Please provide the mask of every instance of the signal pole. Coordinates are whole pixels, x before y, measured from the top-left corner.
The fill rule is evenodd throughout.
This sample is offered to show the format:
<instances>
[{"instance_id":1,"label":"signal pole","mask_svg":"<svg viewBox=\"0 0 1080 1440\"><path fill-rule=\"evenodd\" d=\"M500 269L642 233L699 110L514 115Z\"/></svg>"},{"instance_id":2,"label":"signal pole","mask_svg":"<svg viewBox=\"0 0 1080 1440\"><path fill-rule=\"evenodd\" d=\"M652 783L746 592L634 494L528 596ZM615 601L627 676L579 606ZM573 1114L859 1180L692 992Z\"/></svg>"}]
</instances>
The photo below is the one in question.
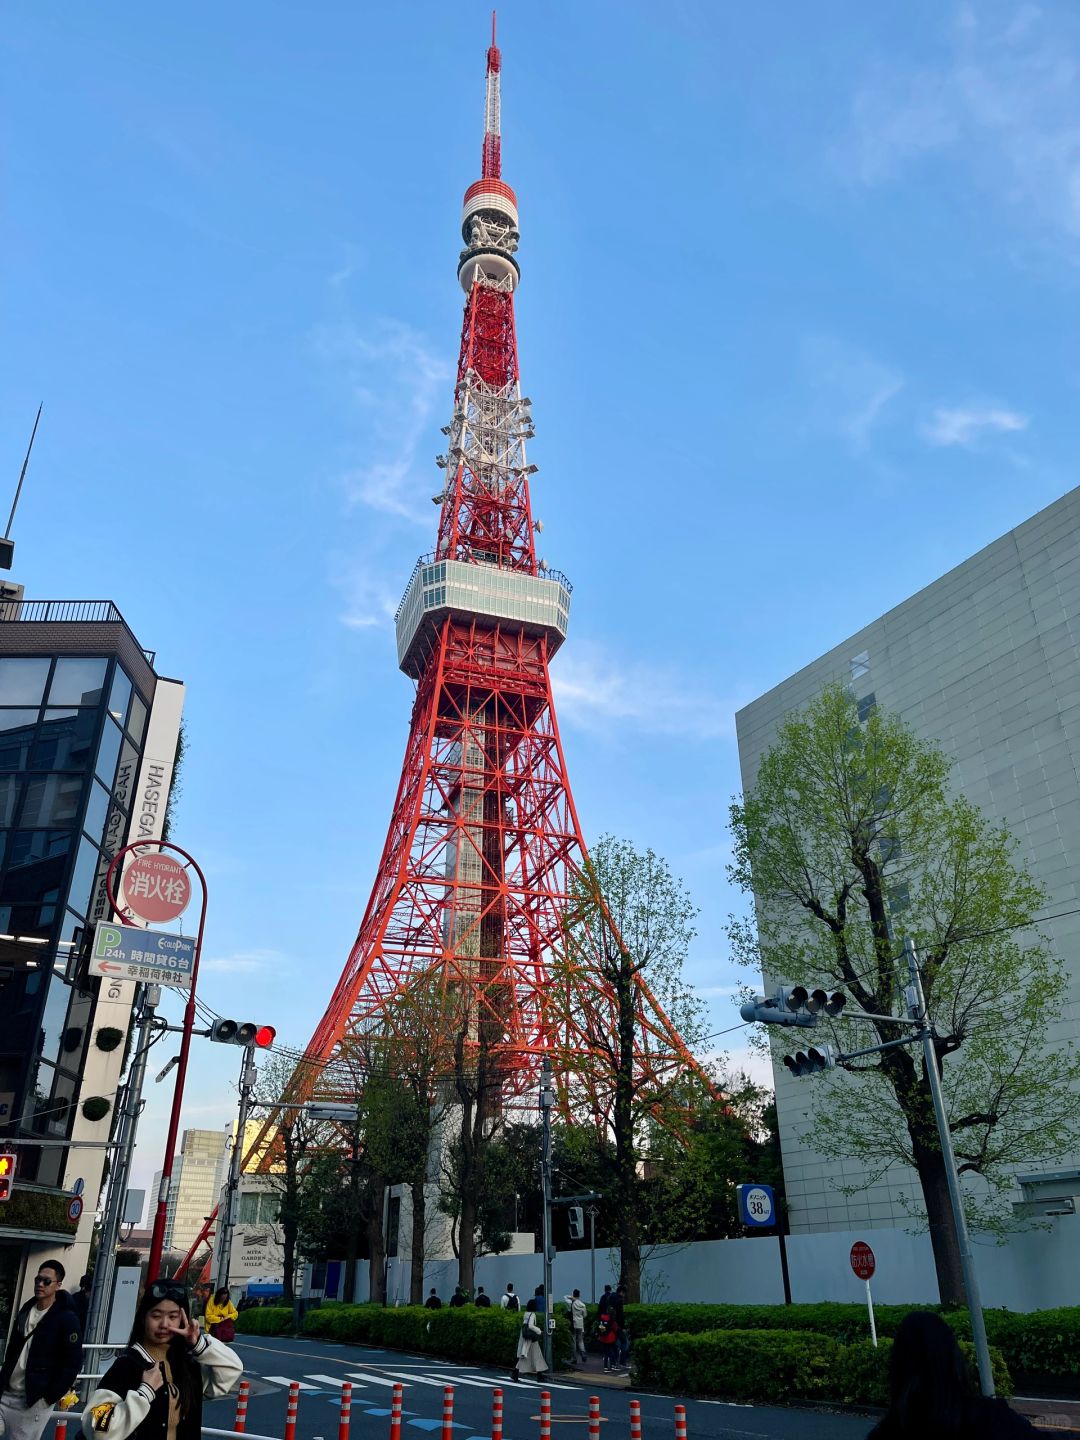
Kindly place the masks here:
<instances>
[{"instance_id":1,"label":"signal pole","mask_svg":"<svg viewBox=\"0 0 1080 1440\"><path fill-rule=\"evenodd\" d=\"M257 1073L254 1058L255 1045L253 1041L244 1045L239 1084L239 1104L236 1134L234 1138L226 1186L224 1213L218 1232L219 1246L216 1271L215 1290L227 1286L230 1265L232 1241L237 1222L238 1195L245 1145L246 1126Z\"/></svg>"},{"instance_id":2,"label":"signal pole","mask_svg":"<svg viewBox=\"0 0 1080 1440\"><path fill-rule=\"evenodd\" d=\"M116 1250L130 1174L138 1119L143 1107L142 1092L156 1009L160 1001L160 988L155 985L140 986L142 992L139 1031L135 1052L118 1110L117 1148L114 1167L110 1176L87 1319L86 1343L104 1343L111 1309Z\"/></svg>"},{"instance_id":3,"label":"signal pole","mask_svg":"<svg viewBox=\"0 0 1080 1440\"><path fill-rule=\"evenodd\" d=\"M545 1303L544 1324L544 1356L549 1372L552 1365L552 1335L554 1324L552 1285L552 1253L551 1230L552 1188L551 1112L555 1096L550 1058L545 1057L542 1068L540 1099L543 1129L541 1172L543 1204L542 1242Z\"/></svg>"}]
</instances>

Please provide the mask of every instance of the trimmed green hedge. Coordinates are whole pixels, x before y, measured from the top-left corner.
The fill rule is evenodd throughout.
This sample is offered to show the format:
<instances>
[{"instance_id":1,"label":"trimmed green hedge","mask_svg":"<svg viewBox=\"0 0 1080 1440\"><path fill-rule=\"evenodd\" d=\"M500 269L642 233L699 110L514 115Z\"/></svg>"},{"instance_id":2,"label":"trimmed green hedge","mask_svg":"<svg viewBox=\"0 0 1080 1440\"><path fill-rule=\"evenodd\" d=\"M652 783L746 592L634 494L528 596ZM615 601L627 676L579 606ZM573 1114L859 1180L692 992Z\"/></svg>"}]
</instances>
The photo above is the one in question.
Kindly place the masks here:
<instances>
[{"instance_id":1,"label":"trimmed green hedge","mask_svg":"<svg viewBox=\"0 0 1080 1440\"><path fill-rule=\"evenodd\" d=\"M877 1349L867 1340L845 1345L826 1335L800 1330L747 1330L727 1329L691 1334L653 1334L635 1342L632 1354L632 1382L682 1393L715 1395L742 1403L811 1400L883 1406L887 1403L890 1340L882 1340ZM1011 1378L999 1351L991 1350L995 1382L999 1395L1012 1394ZM962 1341L970 1363L974 1363L971 1347Z\"/></svg>"},{"instance_id":2,"label":"trimmed green hedge","mask_svg":"<svg viewBox=\"0 0 1080 1440\"><path fill-rule=\"evenodd\" d=\"M627 1327L635 1345L646 1336L668 1333L694 1334L722 1330L808 1331L829 1337L842 1344L856 1344L868 1339L867 1311L863 1304L824 1303L791 1305L708 1305L700 1304L634 1305L625 1307ZM988 1341L1001 1352L1011 1375L1018 1381L1037 1379L1071 1380L1080 1378L1080 1306L1025 1313L995 1310L984 1311ZM875 1316L879 1337L892 1337L903 1317L913 1310L940 1311L962 1340L971 1341L970 1319L966 1310L941 1311L941 1306L875 1305Z\"/></svg>"},{"instance_id":3,"label":"trimmed green hedge","mask_svg":"<svg viewBox=\"0 0 1080 1440\"><path fill-rule=\"evenodd\" d=\"M251 1307L240 1312L235 1322L235 1327L238 1333L269 1335L281 1335L293 1331L293 1311L291 1306Z\"/></svg>"},{"instance_id":4,"label":"trimmed green hedge","mask_svg":"<svg viewBox=\"0 0 1080 1440\"><path fill-rule=\"evenodd\" d=\"M471 1306L434 1311L412 1306L393 1308L369 1305L321 1307L306 1314L302 1331L307 1335L336 1340L397 1348L436 1355L446 1359L511 1367L514 1362L523 1316L496 1309L477 1309ZM567 1318L557 1315L553 1354L556 1366L570 1362L571 1340Z\"/></svg>"}]
</instances>

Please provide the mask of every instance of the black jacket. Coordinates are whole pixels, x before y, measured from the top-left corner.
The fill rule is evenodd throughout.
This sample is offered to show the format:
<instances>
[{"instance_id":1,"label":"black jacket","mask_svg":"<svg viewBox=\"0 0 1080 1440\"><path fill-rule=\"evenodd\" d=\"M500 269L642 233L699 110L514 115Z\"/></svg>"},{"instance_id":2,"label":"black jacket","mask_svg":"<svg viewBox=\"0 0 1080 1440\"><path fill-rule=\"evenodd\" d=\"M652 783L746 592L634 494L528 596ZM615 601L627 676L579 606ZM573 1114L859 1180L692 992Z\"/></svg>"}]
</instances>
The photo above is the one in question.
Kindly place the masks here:
<instances>
[{"instance_id":1,"label":"black jacket","mask_svg":"<svg viewBox=\"0 0 1080 1440\"><path fill-rule=\"evenodd\" d=\"M1038 1433L1027 1418L1012 1410L1005 1401L999 1398L973 1397L958 1429L940 1430L920 1425L918 1434L900 1425L887 1414L869 1434L868 1440L914 1440L944 1440L947 1434L950 1440L1015 1440Z\"/></svg>"},{"instance_id":2,"label":"black jacket","mask_svg":"<svg viewBox=\"0 0 1080 1440\"><path fill-rule=\"evenodd\" d=\"M28 1406L42 1399L53 1405L72 1388L82 1360L81 1327L76 1313L70 1306L66 1292L58 1291L56 1298L31 1332L25 1375L25 1395ZM0 1393L7 1393L15 1364L27 1342L24 1327L26 1318L36 1302L31 1300L21 1307L0 1374Z\"/></svg>"},{"instance_id":3,"label":"black jacket","mask_svg":"<svg viewBox=\"0 0 1080 1440\"><path fill-rule=\"evenodd\" d=\"M113 1362L91 1396L82 1418L82 1434L95 1440L126 1440L137 1435L140 1440L167 1440L170 1396L164 1384L156 1391L145 1381L145 1372L157 1362L140 1345L134 1345ZM177 1440L201 1440L202 1397L217 1398L231 1391L242 1373L242 1364L238 1356L226 1345L204 1334L182 1361L199 1371L191 1403L186 1414L181 1415L177 1428Z\"/></svg>"}]
</instances>

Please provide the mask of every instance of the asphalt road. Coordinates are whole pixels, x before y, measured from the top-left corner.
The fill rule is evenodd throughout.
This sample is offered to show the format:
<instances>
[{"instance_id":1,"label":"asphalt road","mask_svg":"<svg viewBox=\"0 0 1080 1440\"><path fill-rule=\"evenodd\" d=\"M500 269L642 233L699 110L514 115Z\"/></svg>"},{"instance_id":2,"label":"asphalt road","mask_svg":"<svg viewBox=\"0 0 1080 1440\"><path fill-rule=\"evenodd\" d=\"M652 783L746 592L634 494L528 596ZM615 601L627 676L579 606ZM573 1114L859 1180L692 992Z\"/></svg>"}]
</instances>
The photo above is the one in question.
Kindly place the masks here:
<instances>
[{"instance_id":1,"label":"asphalt road","mask_svg":"<svg viewBox=\"0 0 1080 1440\"><path fill-rule=\"evenodd\" d=\"M444 1385L455 1386L454 1426L461 1440L490 1440L491 1392L498 1385L504 1391L504 1440L539 1440L539 1390L548 1389L552 1394L553 1440L586 1440L588 1396L600 1395L604 1440L629 1440L629 1400L636 1397L641 1403L643 1440L673 1440L673 1397L588 1384L587 1372L579 1380L557 1374L545 1383L508 1381L506 1373L489 1367L469 1367L396 1351L283 1337L240 1337L234 1342L252 1389L246 1432L279 1440L283 1433L289 1380L301 1382L297 1440L337 1440L341 1380L352 1381L351 1440L388 1440L390 1403L395 1380L404 1385L403 1440L419 1440L440 1430ZM874 1422L865 1417L781 1408L754 1407L690 1400L686 1403L689 1440L863 1440ZM235 1412L235 1396L206 1405L203 1426L231 1429Z\"/></svg>"}]
</instances>

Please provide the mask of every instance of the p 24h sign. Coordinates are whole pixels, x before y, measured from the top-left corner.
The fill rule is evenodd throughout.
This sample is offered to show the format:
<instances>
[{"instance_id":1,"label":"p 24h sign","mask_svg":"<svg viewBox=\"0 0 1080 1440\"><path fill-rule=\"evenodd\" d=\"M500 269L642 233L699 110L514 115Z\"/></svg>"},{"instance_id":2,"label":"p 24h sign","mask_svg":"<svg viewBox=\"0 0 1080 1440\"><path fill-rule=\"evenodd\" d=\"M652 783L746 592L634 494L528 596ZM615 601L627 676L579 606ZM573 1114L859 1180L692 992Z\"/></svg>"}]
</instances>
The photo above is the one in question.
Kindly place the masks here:
<instances>
[{"instance_id":1,"label":"p 24h sign","mask_svg":"<svg viewBox=\"0 0 1080 1440\"><path fill-rule=\"evenodd\" d=\"M858 1241L851 1246L849 1259L852 1270L859 1279L869 1281L875 1272L876 1266L876 1259L872 1249L866 1242Z\"/></svg>"},{"instance_id":2,"label":"p 24h sign","mask_svg":"<svg viewBox=\"0 0 1080 1440\"><path fill-rule=\"evenodd\" d=\"M190 986L194 967L195 945L193 938L107 922L99 922L95 929L93 948L89 965L89 973L126 981L178 986Z\"/></svg>"},{"instance_id":3,"label":"p 24h sign","mask_svg":"<svg viewBox=\"0 0 1080 1440\"><path fill-rule=\"evenodd\" d=\"M170 855L163 852L152 852L139 855L130 863L124 872L122 883L123 896L128 908L141 918L152 923L162 923L177 918L188 906L192 892L191 881L185 868Z\"/></svg>"}]
</instances>

